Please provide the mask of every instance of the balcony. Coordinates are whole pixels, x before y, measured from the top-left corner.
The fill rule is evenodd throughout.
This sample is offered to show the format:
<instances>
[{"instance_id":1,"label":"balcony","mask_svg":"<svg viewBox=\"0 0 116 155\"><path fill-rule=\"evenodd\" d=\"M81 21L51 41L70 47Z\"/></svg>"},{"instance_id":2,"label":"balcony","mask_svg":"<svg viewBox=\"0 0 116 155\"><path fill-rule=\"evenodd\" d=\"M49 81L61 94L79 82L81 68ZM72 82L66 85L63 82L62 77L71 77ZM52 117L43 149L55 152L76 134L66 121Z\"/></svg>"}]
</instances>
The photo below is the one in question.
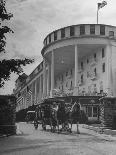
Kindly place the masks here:
<instances>
[{"instance_id":1,"label":"balcony","mask_svg":"<svg viewBox=\"0 0 116 155\"><path fill-rule=\"evenodd\" d=\"M92 81L97 80L97 74L92 74L90 77L90 78Z\"/></svg>"},{"instance_id":2,"label":"balcony","mask_svg":"<svg viewBox=\"0 0 116 155\"><path fill-rule=\"evenodd\" d=\"M83 68L79 68L78 71L78 73L81 73L85 70Z\"/></svg>"},{"instance_id":3,"label":"balcony","mask_svg":"<svg viewBox=\"0 0 116 155\"><path fill-rule=\"evenodd\" d=\"M93 67L97 65L98 60L96 59L94 59L91 63L91 67Z\"/></svg>"},{"instance_id":4,"label":"balcony","mask_svg":"<svg viewBox=\"0 0 116 155\"><path fill-rule=\"evenodd\" d=\"M78 82L78 86L80 86L84 85L84 81L79 80Z\"/></svg>"},{"instance_id":5,"label":"balcony","mask_svg":"<svg viewBox=\"0 0 116 155\"><path fill-rule=\"evenodd\" d=\"M68 74L67 79L71 79L72 77L73 76L69 75Z\"/></svg>"}]
</instances>

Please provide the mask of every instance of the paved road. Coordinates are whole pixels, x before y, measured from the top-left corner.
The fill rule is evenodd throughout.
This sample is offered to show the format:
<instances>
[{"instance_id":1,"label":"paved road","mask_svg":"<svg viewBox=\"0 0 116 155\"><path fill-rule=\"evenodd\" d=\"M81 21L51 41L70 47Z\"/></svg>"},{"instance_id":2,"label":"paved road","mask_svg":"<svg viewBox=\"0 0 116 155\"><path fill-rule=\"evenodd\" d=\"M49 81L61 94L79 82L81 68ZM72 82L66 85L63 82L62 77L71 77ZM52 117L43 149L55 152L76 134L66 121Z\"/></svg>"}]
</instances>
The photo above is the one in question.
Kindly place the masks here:
<instances>
[{"instance_id":1,"label":"paved road","mask_svg":"<svg viewBox=\"0 0 116 155\"><path fill-rule=\"evenodd\" d=\"M48 131L42 131L41 127L37 130L34 129L32 124L20 123L18 124L18 128L21 132L20 131L18 135L9 137L3 138L0 139L0 155L50 155L116 155L116 140L112 140L112 139L106 136L98 134L89 130L81 128L81 125L80 128L81 133L82 134L78 135L74 132L75 130L75 126L73 126L73 132L72 134L64 133L60 134L54 133L52 133Z\"/></svg>"}]
</instances>

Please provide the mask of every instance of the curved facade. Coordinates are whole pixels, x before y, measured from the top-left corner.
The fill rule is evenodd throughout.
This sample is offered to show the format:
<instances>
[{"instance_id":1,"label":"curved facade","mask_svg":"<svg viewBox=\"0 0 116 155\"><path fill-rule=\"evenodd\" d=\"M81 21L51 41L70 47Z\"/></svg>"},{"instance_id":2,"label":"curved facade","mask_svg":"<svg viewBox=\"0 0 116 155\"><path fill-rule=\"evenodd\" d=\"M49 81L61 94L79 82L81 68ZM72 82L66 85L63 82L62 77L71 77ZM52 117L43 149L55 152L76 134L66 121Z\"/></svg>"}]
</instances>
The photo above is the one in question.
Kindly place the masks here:
<instances>
[{"instance_id":1,"label":"curved facade","mask_svg":"<svg viewBox=\"0 0 116 155\"><path fill-rule=\"evenodd\" d=\"M116 96L116 91L115 89L116 85L115 78L115 74L116 42L115 44L116 38L116 27L108 25L90 24L85 24L81 25L75 25L63 28L55 31L49 34L44 40L44 46L41 52L43 56L44 60L45 67L44 72L46 78L44 80L44 90L45 96L51 92L52 97L52 90L59 89L66 93L70 93L74 95L98 95L104 93L110 95Z\"/></svg>"},{"instance_id":2,"label":"curved facade","mask_svg":"<svg viewBox=\"0 0 116 155\"><path fill-rule=\"evenodd\" d=\"M85 95L90 96L101 95L105 94L109 96L116 96L116 62L115 64L116 56L116 27L108 25L92 24L82 24L80 25L75 25L62 28L52 32L52 33L48 34L44 40L44 45L41 53L43 57L43 62L30 74L25 83L16 89L17 97L20 91L18 99L23 98L21 104L24 108L29 106L27 102L27 95L30 89L31 91L30 99L31 101L30 105L36 104L43 98L56 96L55 95L60 92L63 94L68 95L81 96Z\"/></svg>"}]
</instances>

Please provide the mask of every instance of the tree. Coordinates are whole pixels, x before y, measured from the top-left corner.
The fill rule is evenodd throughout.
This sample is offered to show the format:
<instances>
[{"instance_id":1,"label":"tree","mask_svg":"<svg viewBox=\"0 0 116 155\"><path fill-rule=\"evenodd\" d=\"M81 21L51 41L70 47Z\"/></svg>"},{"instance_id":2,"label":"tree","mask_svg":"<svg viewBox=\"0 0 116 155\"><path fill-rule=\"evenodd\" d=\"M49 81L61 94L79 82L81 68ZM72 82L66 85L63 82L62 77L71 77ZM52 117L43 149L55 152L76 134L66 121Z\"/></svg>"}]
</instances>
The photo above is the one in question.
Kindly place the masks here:
<instances>
[{"instance_id":1,"label":"tree","mask_svg":"<svg viewBox=\"0 0 116 155\"><path fill-rule=\"evenodd\" d=\"M0 60L0 87L3 87L5 83L5 81L9 80L10 79L10 75L12 71L13 72L17 74L19 74L23 73L23 70L22 66L26 66L24 65L29 64L33 62L35 60L24 58L26 59L15 59L5 60L7 59ZM13 15L13 14L7 12L6 7L5 9L5 4L6 4L5 0L0 0L0 21L1 19L0 24L0 53L4 52L2 53L8 52L5 49L6 43L6 39L5 34L8 33L13 33L13 32L10 28L6 26L2 26L2 22L6 20L10 20Z\"/></svg>"}]
</instances>

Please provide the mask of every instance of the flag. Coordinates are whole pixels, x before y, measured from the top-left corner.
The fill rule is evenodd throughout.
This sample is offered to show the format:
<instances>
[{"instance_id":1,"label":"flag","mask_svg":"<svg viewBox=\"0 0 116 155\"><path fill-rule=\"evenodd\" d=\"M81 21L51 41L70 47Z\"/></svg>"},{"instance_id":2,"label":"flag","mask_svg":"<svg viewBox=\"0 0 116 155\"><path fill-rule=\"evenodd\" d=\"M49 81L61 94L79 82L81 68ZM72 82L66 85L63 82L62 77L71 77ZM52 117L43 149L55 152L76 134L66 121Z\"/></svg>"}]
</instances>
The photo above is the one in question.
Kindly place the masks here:
<instances>
[{"instance_id":1,"label":"flag","mask_svg":"<svg viewBox=\"0 0 116 155\"><path fill-rule=\"evenodd\" d=\"M98 3L98 10L108 4L107 3L106 1L102 1L102 3Z\"/></svg>"},{"instance_id":2,"label":"flag","mask_svg":"<svg viewBox=\"0 0 116 155\"><path fill-rule=\"evenodd\" d=\"M32 91L29 89L26 96L26 108L27 108L32 105Z\"/></svg>"}]
</instances>

